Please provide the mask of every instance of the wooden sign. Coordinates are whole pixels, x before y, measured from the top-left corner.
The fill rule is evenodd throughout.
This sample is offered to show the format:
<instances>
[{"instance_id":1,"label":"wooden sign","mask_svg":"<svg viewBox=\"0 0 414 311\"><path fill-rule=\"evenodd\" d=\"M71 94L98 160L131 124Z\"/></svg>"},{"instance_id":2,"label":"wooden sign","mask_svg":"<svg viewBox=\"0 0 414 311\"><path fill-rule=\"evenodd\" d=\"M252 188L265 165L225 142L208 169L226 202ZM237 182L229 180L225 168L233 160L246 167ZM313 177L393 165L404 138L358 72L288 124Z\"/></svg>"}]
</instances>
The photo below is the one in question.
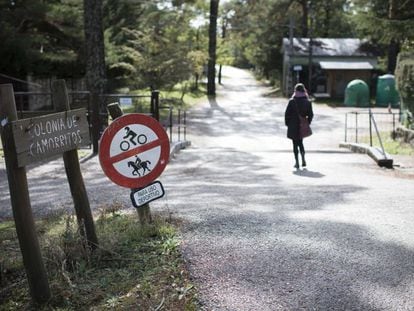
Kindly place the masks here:
<instances>
[{"instance_id":1,"label":"wooden sign","mask_svg":"<svg viewBox=\"0 0 414 311\"><path fill-rule=\"evenodd\" d=\"M19 120L12 122L12 130L16 148L18 167L26 166L27 164L46 159L52 156L60 154L66 151L77 149L78 147L90 144L89 129L89 125L86 116L86 109L82 108L81 109L71 110L28 119Z\"/></svg>"}]
</instances>

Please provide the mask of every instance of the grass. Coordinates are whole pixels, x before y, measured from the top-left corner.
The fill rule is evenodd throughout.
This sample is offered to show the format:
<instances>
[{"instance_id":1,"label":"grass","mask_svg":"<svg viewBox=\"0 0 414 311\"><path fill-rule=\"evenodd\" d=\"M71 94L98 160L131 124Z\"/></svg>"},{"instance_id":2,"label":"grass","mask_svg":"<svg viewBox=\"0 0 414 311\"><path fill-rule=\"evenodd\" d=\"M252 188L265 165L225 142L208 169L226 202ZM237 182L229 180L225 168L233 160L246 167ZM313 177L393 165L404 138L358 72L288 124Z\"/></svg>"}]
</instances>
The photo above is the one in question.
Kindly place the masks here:
<instances>
[{"instance_id":1,"label":"grass","mask_svg":"<svg viewBox=\"0 0 414 311\"><path fill-rule=\"evenodd\" d=\"M402 142L401 141L392 139L391 135L387 132L382 132L380 133L383 146L386 152L392 155L414 155L414 149L410 144ZM377 136L373 136L372 141L373 146L377 146L380 147L381 145ZM370 142L369 136L364 136L366 137L361 137L360 142L363 143L369 144Z\"/></svg>"},{"instance_id":2,"label":"grass","mask_svg":"<svg viewBox=\"0 0 414 311\"><path fill-rule=\"evenodd\" d=\"M32 305L13 222L8 221L0 223L0 262L1 266L0 283L0 310L154 310L197 310L196 292L189 280L179 249L180 242L176 227L158 216L152 225L140 226L137 214L127 214L119 212L119 206L115 204L104 208L95 223L100 246L93 252L84 247L84 243L79 235L75 218L70 215L55 215L36 223L52 295L51 301L42 307Z\"/></svg>"},{"instance_id":3,"label":"grass","mask_svg":"<svg viewBox=\"0 0 414 311\"><path fill-rule=\"evenodd\" d=\"M172 104L174 108L179 108L185 110L193 106L199 102L203 100L207 100L206 89L206 83L199 83L198 89L193 89L189 83L190 82L184 82L186 83L176 85L170 89L160 90L160 99L161 105L165 105ZM150 104L148 98L143 98L145 99L136 100L132 106L123 108L124 113L141 112L150 111ZM144 91L136 90L131 92L133 94L141 94L145 93Z\"/></svg>"},{"instance_id":4,"label":"grass","mask_svg":"<svg viewBox=\"0 0 414 311\"><path fill-rule=\"evenodd\" d=\"M85 149L81 148L83 149L77 149L77 151L79 159L80 159L84 158L88 156L92 153L92 149Z\"/></svg>"},{"instance_id":5,"label":"grass","mask_svg":"<svg viewBox=\"0 0 414 311\"><path fill-rule=\"evenodd\" d=\"M314 103L320 105L327 105L327 106L335 108L336 107L345 107L343 99L324 98L319 98L314 100Z\"/></svg>"}]
</instances>

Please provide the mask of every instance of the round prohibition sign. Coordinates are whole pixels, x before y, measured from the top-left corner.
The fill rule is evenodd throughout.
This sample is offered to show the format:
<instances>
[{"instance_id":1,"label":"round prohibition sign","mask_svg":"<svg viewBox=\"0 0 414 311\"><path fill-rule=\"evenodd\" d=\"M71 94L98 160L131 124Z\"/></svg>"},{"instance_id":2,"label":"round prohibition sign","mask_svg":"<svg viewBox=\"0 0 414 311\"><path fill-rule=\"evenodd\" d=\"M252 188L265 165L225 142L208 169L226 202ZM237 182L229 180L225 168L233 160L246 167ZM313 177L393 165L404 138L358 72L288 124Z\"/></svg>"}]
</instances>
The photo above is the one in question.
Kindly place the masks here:
<instances>
[{"instance_id":1,"label":"round prohibition sign","mask_svg":"<svg viewBox=\"0 0 414 311\"><path fill-rule=\"evenodd\" d=\"M121 186L133 189L144 187L156 179L163 171L168 163L170 147L168 135L162 126L153 118L149 116L141 114L128 114L115 119L104 132L101 139L99 154L99 158L102 169L111 181Z\"/></svg>"}]
</instances>

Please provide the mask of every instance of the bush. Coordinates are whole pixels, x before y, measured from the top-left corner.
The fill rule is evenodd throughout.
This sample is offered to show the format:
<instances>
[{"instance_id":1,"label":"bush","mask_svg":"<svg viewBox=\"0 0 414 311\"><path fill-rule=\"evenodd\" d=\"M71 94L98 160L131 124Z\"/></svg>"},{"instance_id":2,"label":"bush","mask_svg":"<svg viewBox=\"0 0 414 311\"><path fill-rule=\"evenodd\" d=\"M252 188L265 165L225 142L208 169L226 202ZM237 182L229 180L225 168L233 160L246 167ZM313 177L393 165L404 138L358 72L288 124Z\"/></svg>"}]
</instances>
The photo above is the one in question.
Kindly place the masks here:
<instances>
[{"instance_id":1,"label":"bush","mask_svg":"<svg viewBox=\"0 0 414 311\"><path fill-rule=\"evenodd\" d=\"M397 67L395 72L396 76L397 87L401 95L402 101L403 117L403 121L405 126L411 128L413 127L413 121L411 116L414 112L414 53L400 53L398 60Z\"/></svg>"}]
</instances>

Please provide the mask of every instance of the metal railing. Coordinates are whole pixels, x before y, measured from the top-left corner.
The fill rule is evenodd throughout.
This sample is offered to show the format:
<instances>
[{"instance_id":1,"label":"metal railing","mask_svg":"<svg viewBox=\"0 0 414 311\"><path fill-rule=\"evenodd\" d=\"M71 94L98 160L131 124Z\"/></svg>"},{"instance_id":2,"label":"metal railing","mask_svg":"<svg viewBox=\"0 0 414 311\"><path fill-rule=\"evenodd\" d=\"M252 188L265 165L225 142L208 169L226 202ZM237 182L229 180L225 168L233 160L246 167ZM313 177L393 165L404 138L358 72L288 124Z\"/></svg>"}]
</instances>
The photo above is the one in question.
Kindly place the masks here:
<instances>
[{"instance_id":1,"label":"metal railing","mask_svg":"<svg viewBox=\"0 0 414 311\"><path fill-rule=\"evenodd\" d=\"M373 144L373 139L376 137L380 145L383 156L387 158L383 143L383 139L384 135L390 135L395 140L395 133L397 125L401 119L401 113L389 112L373 112L370 108L366 111L356 111L345 113L345 142L364 143L368 143L372 148Z\"/></svg>"},{"instance_id":2,"label":"metal railing","mask_svg":"<svg viewBox=\"0 0 414 311\"><path fill-rule=\"evenodd\" d=\"M160 122L166 130L168 134L170 142L177 141L177 142L186 141L187 131L187 125L186 127L187 119L187 115L186 111L179 108L176 108L172 105L160 105L161 114L160 112L161 117ZM167 114L162 113L162 110L167 111Z\"/></svg>"},{"instance_id":3,"label":"metal railing","mask_svg":"<svg viewBox=\"0 0 414 311\"><path fill-rule=\"evenodd\" d=\"M389 133L393 138L397 126L399 123L401 114L394 112L375 112L369 109L365 111L355 111L349 112L345 114L345 136L344 138L345 142L353 142L357 143L369 141L370 145L372 145L373 135L373 123L375 122L379 133Z\"/></svg>"},{"instance_id":4,"label":"metal railing","mask_svg":"<svg viewBox=\"0 0 414 311\"><path fill-rule=\"evenodd\" d=\"M49 92L15 92L15 97L16 107L19 119L34 117L34 116L47 114L54 113L55 111L52 100L51 93ZM86 108L90 113L90 92L86 91L68 91L69 101L71 109Z\"/></svg>"}]
</instances>

